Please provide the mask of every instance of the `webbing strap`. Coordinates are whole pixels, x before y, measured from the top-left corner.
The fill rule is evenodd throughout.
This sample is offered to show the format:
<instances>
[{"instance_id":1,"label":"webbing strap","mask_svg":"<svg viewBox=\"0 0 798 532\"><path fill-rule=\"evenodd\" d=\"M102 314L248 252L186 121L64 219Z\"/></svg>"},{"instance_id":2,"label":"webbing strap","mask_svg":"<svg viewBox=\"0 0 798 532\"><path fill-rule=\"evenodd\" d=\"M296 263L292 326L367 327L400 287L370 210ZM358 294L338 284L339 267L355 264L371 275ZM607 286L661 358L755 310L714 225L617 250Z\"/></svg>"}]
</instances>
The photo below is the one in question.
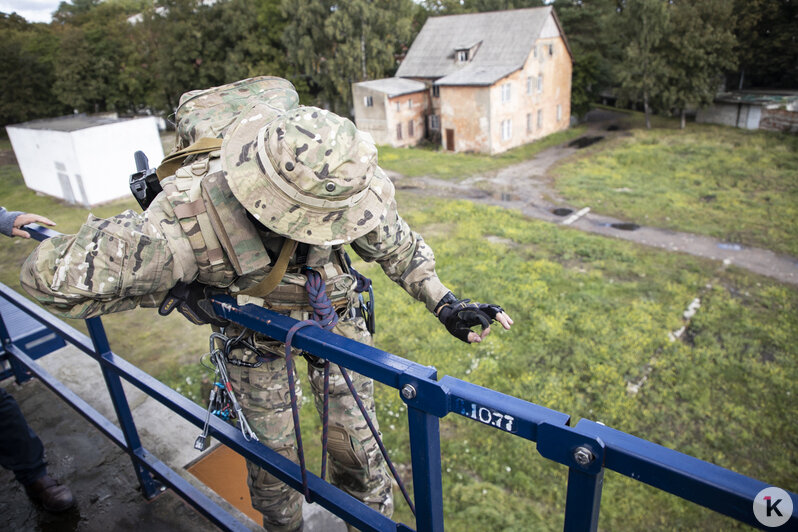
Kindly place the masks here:
<instances>
[{"instance_id":1,"label":"webbing strap","mask_svg":"<svg viewBox=\"0 0 798 532\"><path fill-rule=\"evenodd\" d=\"M222 139L216 138L203 137L196 142L185 148L169 155L165 157L157 169L156 174L159 180L174 174L182 165L183 161L190 155L197 154L206 153L220 149L222 145Z\"/></svg>"},{"instance_id":2,"label":"webbing strap","mask_svg":"<svg viewBox=\"0 0 798 532\"><path fill-rule=\"evenodd\" d=\"M189 218L205 212L206 208L204 201L201 199L190 202L174 206L174 214L180 219Z\"/></svg>"},{"instance_id":3,"label":"webbing strap","mask_svg":"<svg viewBox=\"0 0 798 532\"><path fill-rule=\"evenodd\" d=\"M285 274L291 257L297 248L298 242L294 240L286 238L284 241L278 258L268 275L260 282L256 285L246 290L239 292L243 295L253 296L263 298L272 292L280 282Z\"/></svg>"}]
</instances>

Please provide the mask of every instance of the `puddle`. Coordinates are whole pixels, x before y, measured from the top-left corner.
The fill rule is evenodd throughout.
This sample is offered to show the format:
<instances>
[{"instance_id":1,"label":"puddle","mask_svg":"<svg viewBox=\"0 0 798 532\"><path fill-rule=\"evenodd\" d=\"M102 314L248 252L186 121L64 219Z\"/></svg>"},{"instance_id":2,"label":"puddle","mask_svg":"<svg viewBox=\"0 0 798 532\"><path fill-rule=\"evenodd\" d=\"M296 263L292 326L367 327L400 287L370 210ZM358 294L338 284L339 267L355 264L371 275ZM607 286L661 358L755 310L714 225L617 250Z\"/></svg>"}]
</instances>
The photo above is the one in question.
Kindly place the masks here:
<instances>
[{"instance_id":1,"label":"puddle","mask_svg":"<svg viewBox=\"0 0 798 532\"><path fill-rule=\"evenodd\" d=\"M606 129L606 131L616 131L620 130L620 127L618 125L614 124L609 126Z\"/></svg>"},{"instance_id":2,"label":"puddle","mask_svg":"<svg viewBox=\"0 0 798 532\"><path fill-rule=\"evenodd\" d=\"M617 229L627 231L633 231L639 229L640 227L638 224L626 222L621 222L623 223L619 223L603 224L603 225Z\"/></svg>"},{"instance_id":3,"label":"puddle","mask_svg":"<svg viewBox=\"0 0 798 532\"><path fill-rule=\"evenodd\" d=\"M574 210L567 208L556 208L552 210L552 213L558 216L566 216L574 212L572 211Z\"/></svg>"},{"instance_id":4,"label":"puddle","mask_svg":"<svg viewBox=\"0 0 798 532\"><path fill-rule=\"evenodd\" d=\"M718 248L726 250L739 251L743 249L742 245L737 244L725 243L718 243L717 246Z\"/></svg>"},{"instance_id":5,"label":"puddle","mask_svg":"<svg viewBox=\"0 0 798 532\"><path fill-rule=\"evenodd\" d=\"M569 147L576 147L577 149L581 149L589 146L598 142L604 138L603 136L597 136L593 137L583 137L576 139L568 144Z\"/></svg>"}]
</instances>

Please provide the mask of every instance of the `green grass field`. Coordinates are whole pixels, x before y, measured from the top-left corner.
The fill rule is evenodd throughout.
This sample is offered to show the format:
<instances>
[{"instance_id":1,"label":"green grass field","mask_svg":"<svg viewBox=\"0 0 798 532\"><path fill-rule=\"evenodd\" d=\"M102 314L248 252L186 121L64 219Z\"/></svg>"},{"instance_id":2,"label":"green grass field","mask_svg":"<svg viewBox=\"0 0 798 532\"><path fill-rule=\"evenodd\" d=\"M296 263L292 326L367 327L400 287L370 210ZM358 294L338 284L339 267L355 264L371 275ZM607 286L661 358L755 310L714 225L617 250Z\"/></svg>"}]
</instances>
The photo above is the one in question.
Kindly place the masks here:
<instances>
[{"instance_id":1,"label":"green grass field","mask_svg":"<svg viewBox=\"0 0 798 532\"><path fill-rule=\"evenodd\" d=\"M482 345L468 346L451 337L429 312L386 278L377 266L356 261L354 266L374 280L377 297L377 346L400 356L439 368L439 376L450 375L570 414L574 423L584 417L793 491L798 491L798 426L791 421L798 405L798 289L715 262L640 246L526 218L506 210L399 193L400 212L435 249L439 276L457 295L503 305L517 323L510 332L496 330ZM561 530L567 470L540 457L531 443L452 415L441 421L446 529L461 531ZM198 401L202 369L194 362L207 347L207 330L189 325L182 317L158 318L154 310L145 309L104 318L114 351ZM744 528L735 522L610 472L606 473L600 527L607 530L723 530ZM0 166L0 195L6 208L39 212L57 220L62 232L74 232L88 213L27 191L15 165ZM400 466L410 462L405 408L396 390L377 386L378 415L387 446ZM34 243L5 237L0 240L0 280L18 289L18 269ZM302 419L309 463L318 470L320 427L313 408L305 406ZM633 132L628 148L677 144L678 131ZM789 159L778 143L766 142L757 148L761 160ZM130 200L93 210L101 217L134 207ZM609 159L604 150L587 149L574 164L591 164L592 157ZM681 315L694 298L701 298L701 308L688 324ZM412 525L412 517L396 491L397 518ZM670 341L668 334L687 324L687 330L680 340ZM663 186L673 182L676 195L683 186L679 180L662 179ZM758 208L753 205L737 212L738 219ZM642 383L637 393L628 392L629 383ZM417 150L398 150L399 155L414 157Z\"/></svg>"},{"instance_id":2,"label":"green grass field","mask_svg":"<svg viewBox=\"0 0 798 532\"><path fill-rule=\"evenodd\" d=\"M575 206L589 206L595 211L644 225L708 235L728 242L764 248L798 257L798 136L696 124L689 124L687 129L631 129L630 136L595 145L576 158L561 165L555 171L554 185L560 194Z\"/></svg>"},{"instance_id":3,"label":"green grass field","mask_svg":"<svg viewBox=\"0 0 798 532\"><path fill-rule=\"evenodd\" d=\"M376 345L395 354L439 368L439 376L450 375L573 415L573 423L583 417L794 491L798 461L798 426L788 421L798 406L798 290L715 262L638 246L524 218L504 210L461 202L421 201L416 196L399 198L406 216L435 249L440 277L459 295L502 304L517 323L510 332L498 331L480 346L468 346L452 339L435 319L372 266L362 268L377 284L379 319ZM561 530L566 470L537 456L534 445L462 418L441 420L447 528L454 530ZM734 522L609 472L605 481L600 527L609 530L711 530L740 528ZM396 391L382 388L378 397L378 411L388 445L402 462L409 461L404 407ZM681 314L696 296L702 304L682 340L671 342L667 334L685 325ZM648 378L635 395L627 391L628 382L639 383L644 375ZM406 508L400 504L400 515L409 520Z\"/></svg>"}]
</instances>

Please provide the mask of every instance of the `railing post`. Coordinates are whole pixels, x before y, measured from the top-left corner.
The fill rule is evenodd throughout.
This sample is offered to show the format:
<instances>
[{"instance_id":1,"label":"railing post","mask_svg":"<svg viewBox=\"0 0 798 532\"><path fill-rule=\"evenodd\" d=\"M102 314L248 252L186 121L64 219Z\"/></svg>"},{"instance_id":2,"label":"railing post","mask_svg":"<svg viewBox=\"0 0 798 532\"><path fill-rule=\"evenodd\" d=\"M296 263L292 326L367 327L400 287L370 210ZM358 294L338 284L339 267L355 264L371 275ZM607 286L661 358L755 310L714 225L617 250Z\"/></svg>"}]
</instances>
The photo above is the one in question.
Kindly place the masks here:
<instances>
[{"instance_id":1,"label":"railing post","mask_svg":"<svg viewBox=\"0 0 798 532\"><path fill-rule=\"evenodd\" d=\"M564 525L564 532L582 532L586 531L593 532L597 531L604 474L603 467L597 474L589 473L571 466L569 470Z\"/></svg>"},{"instance_id":2,"label":"railing post","mask_svg":"<svg viewBox=\"0 0 798 532\"><path fill-rule=\"evenodd\" d=\"M21 384L31 379L31 377L27 371L25 371L21 365L17 363L13 357L8 356L7 360L15 377L16 384ZM6 347L11 344L11 337L1 313L0 314L0 341L2 341L2 354L8 354ZM0 364L0 366L0 374L5 373Z\"/></svg>"},{"instance_id":3,"label":"railing post","mask_svg":"<svg viewBox=\"0 0 798 532\"><path fill-rule=\"evenodd\" d=\"M413 477L414 496L416 511L416 527L418 532L444 532L442 488L441 453L440 446L439 419L435 416L408 405L409 430Z\"/></svg>"},{"instance_id":4,"label":"railing post","mask_svg":"<svg viewBox=\"0 0 798 532\"><path fill-rule=\"evenodd\" d=\"M162 484L153 478L149 472L133 456L143 450L131 411L119 376L106 368L102 361L103 356L110 353L110 346L100 317L85 319L95 349L97 358L121 428L127 444L127 449L133 463L134 470L145 498L150 499L162 492Z\"/></svg>"}]
</instances>

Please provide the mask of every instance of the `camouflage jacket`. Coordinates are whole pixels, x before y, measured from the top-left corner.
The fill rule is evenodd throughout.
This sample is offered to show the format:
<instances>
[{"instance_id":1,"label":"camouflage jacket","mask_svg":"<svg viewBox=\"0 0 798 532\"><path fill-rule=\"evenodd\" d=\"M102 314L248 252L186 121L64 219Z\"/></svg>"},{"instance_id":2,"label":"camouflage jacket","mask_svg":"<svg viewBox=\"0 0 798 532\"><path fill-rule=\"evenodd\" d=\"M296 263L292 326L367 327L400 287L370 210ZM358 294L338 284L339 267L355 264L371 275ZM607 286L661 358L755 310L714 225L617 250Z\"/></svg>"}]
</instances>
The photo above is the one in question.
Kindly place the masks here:
<instances>
[{"instance_id":1,"label":"camouflage jacket","mask_svg":"<svg viewBox=\"0 0 798 532\"><path fill-rule=\"evenodd\" d=\"M244 239L211 250L197 240L200 228L186 223L180 212L180 194L188 194L185 185L181 187L177 176L164 180L164 190L142 214L129 210L106 220L90 215L76 235L62 235L42 242L27 259L22 268L20 281L25 290L54 313L71 318L86 318L141 306L158 306L168 290L178 282L199 281L209 285L227 289L233 295L258 283L271 269L281 239L263 226L257 227L259 243ZM432 310L448 290L436 276L434 253L397 213L396 201L391 200L375 229L351 242L352 249L366 261L378 261L387 276ZM303 258L295 257L280 286L299 289L304 280L297 267L302 260L326 269L334 250L328 246L305 246ZM234 249L243 250L243 256L252 258L261 248L266 250L256 269L242 267ZM352 299L354 281L347 275L338 275L336 283L343 282L342 290ZM278 309L280 301L254 300L239 296L239 303L254 302ZM185 196L185 206L192 205Z\"/></svg>"}]
</instances>

